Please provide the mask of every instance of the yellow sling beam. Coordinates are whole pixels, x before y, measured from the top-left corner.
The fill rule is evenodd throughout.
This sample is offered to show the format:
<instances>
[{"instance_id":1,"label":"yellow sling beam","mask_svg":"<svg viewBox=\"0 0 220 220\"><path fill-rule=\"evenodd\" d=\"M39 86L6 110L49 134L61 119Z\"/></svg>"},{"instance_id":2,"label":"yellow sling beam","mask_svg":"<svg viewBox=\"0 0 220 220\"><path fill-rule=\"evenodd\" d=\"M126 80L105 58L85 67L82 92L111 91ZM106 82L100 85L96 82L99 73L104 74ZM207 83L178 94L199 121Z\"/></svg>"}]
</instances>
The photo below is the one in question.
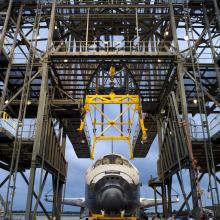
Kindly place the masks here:
<instances>
[{"instance_id":1,"label":"yellow sling beam","mask_svg":"<svg viewBox=\"0 0 220 220\"><path fill-rule=\"evenodd\" d=\"M96 133L96 126L101 126L105 125L106 127L98 134L94 133L93 144L91 150L91 159L95 158L94 157L95 146L97 141L104 140L120 140L127 141L129 147L131 160L133 157L133 152L131 140L132 140L131 133L125 134L121 126L127 125L130 129L134 123L134 113L138 113L139 120L139 124L142 132L142 141L145 142L147 138L147 129L145 128L144 121L140 104L140 99L138 95L117 95L112 92L107 95L101 95L97 94L93 95L87 95L85 101L84 110L85 112L83 120L82 119L78 131L81 132L83 131L85 124L86 116L89 112L90 118L91 116L92 125ZM120 105L124 105L127 107L123 111L112 120L108 117L106 113L99 108L98 105L111 105L109 104ZM91 107L101 115L106 121L99 122L96 117L92 120ZM126 121L121 122L117 121L130 110L133 110L133 116L130 121L130 118ZM119 134L113 136L105 135L110 128L114 128Z\"/></svg>"}]
</instances>

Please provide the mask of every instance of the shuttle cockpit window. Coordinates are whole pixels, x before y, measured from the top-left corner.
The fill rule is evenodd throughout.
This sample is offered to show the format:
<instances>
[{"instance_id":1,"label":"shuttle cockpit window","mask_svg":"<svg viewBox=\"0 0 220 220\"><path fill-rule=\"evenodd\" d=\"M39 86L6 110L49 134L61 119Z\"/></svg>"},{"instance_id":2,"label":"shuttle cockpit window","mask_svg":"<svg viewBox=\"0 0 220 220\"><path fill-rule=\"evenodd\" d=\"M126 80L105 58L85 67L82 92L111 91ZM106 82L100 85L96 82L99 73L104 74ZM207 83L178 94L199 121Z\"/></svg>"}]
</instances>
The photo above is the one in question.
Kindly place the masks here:
<instances>
[{"instance_id":1,"label":"shuttle cockpit window","mask_svg":"<svg viewBox=\"0 0 220 220\"><path fill-rule=\"evenodd\" d=\"M132 167L128 160L124 159L123 162L124 165L130 167Z\"/></svg>"},{"instance_id":2,"label":"shuttle cockpit window","mask_svg":"<svg viewBox=\"0 0 220 220\"><path fill-rule=\"evenodd\" d=\"M109 155L107 156L102 159L102 164L104 165L108 164L112 164L123 165L123 159L119 156L113 155Z\"/></svg>"},{"instance_id":3,"label":"shuttle cockpit window","mask_svg":"<svg viewBox=\"0 0 220 220\"><path fill-rule=\"evenodd\" d=\"M102 163L102 161L101 160L97 160L94 166L94 168L101 165Z\"/></svg>"},{"instance_id":4,"label":"shuttle cockpit window","mask_svg":"<svg viewBox=\"0 0 220 220\"><path fill-rule=\"evenodd\" d=\"M129 166L129 164L127 160L124 160L124 165Z\"/></svg>"},{"instance_id":5,"label":"shuttle cockpit window","mask_svg":"<svg viewBox=\"0 0 220 220\"><path fill-rule=\"evenodd\" d=\"M107 165L111 163L110 158L106 157L102 160L103 165Z\"/></svg>"},{"instance_id":6,"label":"shuttle cockpit window","mask_svg":"<svg viewBox=\"0 0 220 220\"><path fill-rule=\"evenodd\" d=\"M123 159L120 157L116 157L115 162L115 164L119 165L123 165Z\"/></svg>"},{"instance_id":7,"label":"shuttle cockpit window","mask_svg":"<svg viewBox=\"0 0 220 220\"><path fill-rule=\"evenodd\" d=\"M114 155L109 155L103 158L103 159L96 162L94 166L95 167L99 166L100 165L106 165L110 164L123 165L130 167L131 167L131 166L128 160L122 158L122 157Z\"/></svg>"}]
</instances>

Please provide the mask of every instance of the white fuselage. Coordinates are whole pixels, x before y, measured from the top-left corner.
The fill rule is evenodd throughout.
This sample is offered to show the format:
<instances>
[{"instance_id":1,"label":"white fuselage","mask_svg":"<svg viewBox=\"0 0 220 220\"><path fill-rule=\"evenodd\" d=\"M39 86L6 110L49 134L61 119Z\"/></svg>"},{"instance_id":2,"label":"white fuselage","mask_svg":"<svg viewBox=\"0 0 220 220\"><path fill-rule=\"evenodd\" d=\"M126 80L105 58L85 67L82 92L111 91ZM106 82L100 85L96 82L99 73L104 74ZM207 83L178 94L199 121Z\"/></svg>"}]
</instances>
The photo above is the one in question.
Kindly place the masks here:
<instances>
[{"instance_id":1,"label":"white fuselage","mask_svg":"<svg viewBox=\"0 0 220 220\"><path fill-rule=\"evenodd\" d=\"M99 160L97 160L95 164L88 169L85 176L86 184L86 205L92 212L97 214L103 211L111 215L117 215L123 212L130 216L139 205L140 199L140 191L139 172L128 160L123 157L119 155L114 154L110 154L105 156Z\"/></svg>"}]
</instances>

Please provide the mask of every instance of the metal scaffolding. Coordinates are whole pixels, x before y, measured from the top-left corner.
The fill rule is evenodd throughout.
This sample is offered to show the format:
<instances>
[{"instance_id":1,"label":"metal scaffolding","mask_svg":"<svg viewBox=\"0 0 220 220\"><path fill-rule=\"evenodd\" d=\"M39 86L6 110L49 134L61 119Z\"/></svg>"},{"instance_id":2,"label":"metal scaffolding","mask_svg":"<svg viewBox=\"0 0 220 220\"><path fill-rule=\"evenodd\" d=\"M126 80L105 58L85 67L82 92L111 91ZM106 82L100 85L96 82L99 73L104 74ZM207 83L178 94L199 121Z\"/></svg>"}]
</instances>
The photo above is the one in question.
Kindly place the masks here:
<instances>
[{"instance_id":1,"label":"metal scaffolding","mask_svg":"<svg viewBox=\"0 0 220 220\"><path fill-rule=\"evenodd\" d=\"M159 145L158 178L155 184L151 181L151 185L155 190L158 185L161 189L164 214L169 217L172 213L171 191L174 177L178 179L183 200L175 216L181 216L184 208L198 219L203 215L204 207L200 184L203 178L208 179L208 188L211 198L211 204L216 220L219 213L219 194L220 130L219 126L220 90L220 57L219 53L220 37L220 15L219 2L215 0L148 0L144 1L130 0L95 1L61 0L27 0L23 1L15 0L3 1L0 6L0 86L1 92L0 109L1 113L0 142L0 167L9 173L1 182L0 187L7 185L6 198L0 195L1 203L5 205L4 216L12 218L14 198L16 194L17 175L21 176L27 185L26 211L25 220L34 219L38 205L44 211L46 216L50 217L41 199L48 176L52 176L52 186L54 194L52 216L60 219L61 201L66 177L67 163L65 159L66 136L70 139L77 156L81 158L89 158L93 155L91 147L93 138L86 126L80 126L85 114L82 110L87 97L97 95L103 97L113 93L120 96L137 96L144 116L141 120L142 129L137 129L133 137L131 153L135 157L146 157L154 140L158 136ZM190 179L191 191L187 193L183 175L183 170L188 170ZM39 189L36 193L36 170L41 172ZM119 127L123 131L122 105L121 108ZM114 78L108 72L113 66L115 70ZM104 128L104 115L102 115L100 125ZM143 141L146 130L142 128L147 128L147 139ZM192 211L189 203L191 198L193 206ZM100 110L104 113L102 102Z\"/></svg>"}]
</instances>

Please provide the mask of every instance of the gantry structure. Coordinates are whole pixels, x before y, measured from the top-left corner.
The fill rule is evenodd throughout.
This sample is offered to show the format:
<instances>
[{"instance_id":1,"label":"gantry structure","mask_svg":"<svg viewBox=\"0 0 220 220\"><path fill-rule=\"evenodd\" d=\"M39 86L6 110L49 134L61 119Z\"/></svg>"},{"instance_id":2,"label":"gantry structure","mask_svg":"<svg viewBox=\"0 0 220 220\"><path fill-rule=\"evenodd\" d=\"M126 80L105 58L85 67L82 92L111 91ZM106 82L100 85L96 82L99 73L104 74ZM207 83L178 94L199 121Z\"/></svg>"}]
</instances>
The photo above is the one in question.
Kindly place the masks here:
<instances>
[{"instance_id":1,"label":"gantry structure","mask_svg":"<svg viewBox=\"0 0 220 220\"><path fill-rule=\"evenodd\" d=\"M177 175L183 200L175 216L180 216L184 208L199 220L203 210L202 192L199 181L205 176L210 194L213 213L217 219L219 207L219 194L220 132L219 122L220 92L219 56L220 34L220 6L217 0L147 0L143 1L127 0L98 1L94 0L24 0L2 0L0 7L0 21L1 33L0 38L1 100L0 104L1 118L0 141L0 167L8 172L7 176L1 180L0 187L7 186L5 196L0 195L1 201L4 207L4 216L12 219L13 203L16 192L17 175L21 175L27 185L26 211L25 220L34 219L39 205L49 220L50 217L42 201L42 196L48 176L52 176L53 200L53 216L60 220L61 203L67 171L67 163L65 159L66 138L68 137L78 158L90 158L92 151L92 139L88 125L82 124L88 109L83 108L88 97L95 101L99 98L108 96L107 101L113 96L126 97L138 96L139 104L138 111L141 119L133 134L130 130L131 121L124 123L122 102L118 102L121 112L116 121L107 120L109 126L120 128L122 137L126 129L132 137L131 153L134 158L146 157L153 142L157 136L159 144L158 166L158 179L149 183L157 192L157 187L161 188L164 214L168 216L172 214L172 179ZM97 102L93 105L99 106L101 133L101 138L106 127L104 103ZM189 194L182 174L183 170L188 170L191 187ZM93 137L97 129L94 126L97 121L93 119ZM35 176L40 169L40 180ZM37 181L41 182L36 186Z\"/></svg>"}]
</instances>

